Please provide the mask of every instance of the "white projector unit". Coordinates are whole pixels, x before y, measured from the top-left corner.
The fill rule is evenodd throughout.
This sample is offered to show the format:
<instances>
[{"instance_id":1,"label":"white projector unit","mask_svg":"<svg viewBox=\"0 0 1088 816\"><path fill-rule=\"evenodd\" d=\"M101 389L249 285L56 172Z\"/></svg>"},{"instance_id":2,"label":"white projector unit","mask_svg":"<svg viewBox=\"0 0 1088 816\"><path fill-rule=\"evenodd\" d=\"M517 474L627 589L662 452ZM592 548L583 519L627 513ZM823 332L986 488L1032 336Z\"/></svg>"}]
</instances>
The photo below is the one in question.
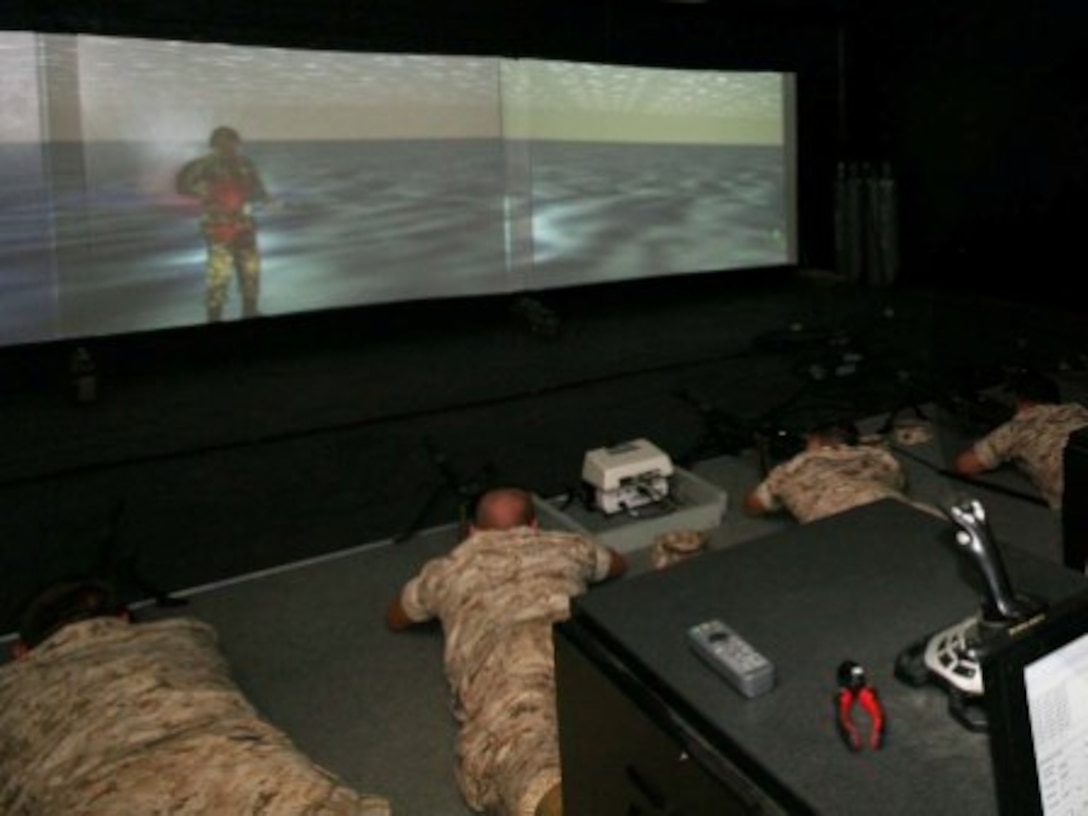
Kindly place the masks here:
<instances>
[{"instance_id":1,"label":"white projector unit","mask_svg":"<svg viewBox=\"0 0 1088 816\"><path fill-rule=\"evenodd\" d=\"M618 445L591 450L586 453L583 466L582 479L594 488L597 508L609 515L622 511L626 511L665 500L669 495L669 479L674 470L670 457L646 439L637 439Z\"/></svg>"}]
</instances>

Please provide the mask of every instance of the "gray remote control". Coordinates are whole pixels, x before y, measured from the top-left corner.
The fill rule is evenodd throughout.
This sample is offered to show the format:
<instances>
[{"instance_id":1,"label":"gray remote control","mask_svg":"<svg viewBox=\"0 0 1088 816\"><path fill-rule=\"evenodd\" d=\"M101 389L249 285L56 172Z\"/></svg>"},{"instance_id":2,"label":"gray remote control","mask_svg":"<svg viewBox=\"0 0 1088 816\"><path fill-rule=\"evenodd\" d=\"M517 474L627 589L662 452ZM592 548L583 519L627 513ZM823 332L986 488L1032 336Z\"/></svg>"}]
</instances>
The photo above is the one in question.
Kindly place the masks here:
<instances>
[{"instance_id":1,"label":"gray remote control","mask_svg":"<svg viewBox=\"0 0 1088 816\"><path fill-rule=\"evenodd\" d=\"M770 660L758 652L734 630L717 618L692 626L688 631L689 640L695 653L724 677L735 689L748 698L759 696L771 690L775 684L775 669Z\"/></svg>"}]
</instances>

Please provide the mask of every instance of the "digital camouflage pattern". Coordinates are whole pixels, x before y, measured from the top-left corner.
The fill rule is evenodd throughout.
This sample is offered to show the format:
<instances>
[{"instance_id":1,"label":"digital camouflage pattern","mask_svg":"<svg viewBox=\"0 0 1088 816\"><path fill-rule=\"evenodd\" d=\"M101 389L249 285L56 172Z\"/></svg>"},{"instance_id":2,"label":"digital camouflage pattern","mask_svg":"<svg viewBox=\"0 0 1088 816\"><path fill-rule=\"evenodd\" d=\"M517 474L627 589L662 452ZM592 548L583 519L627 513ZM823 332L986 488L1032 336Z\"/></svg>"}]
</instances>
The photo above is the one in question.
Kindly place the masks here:
<instances>
[{"instance_id":1,"label":"digital camouflage pattern","mask_svg":"<svg viewBox=\"0 0 1088 816\"><path fill-rule=\"evenodd\" d=\"M221 316L228 297L229 286L237 268L240 290L242 294L242 313L246 316L254 316L257 312L260 290L260 279L261 265L254 232L236 237L231 243L209 243L205 274L205 302L209 315L217 318Z\"/></svg>"},{"instance_id":2,"label":"digital camouflage pattern","mask_svg":"<svg viewBox=\"0 0 1088 816\"><path fill-rule=\"evenodd\" d=\"M401 604L409 619L418 622L440 618L445 635L444 662L459 730L456 749L458 785L470 807L479 812L531 816L543 795L560 780L552 625L569 617L570 598L585 593L589 584L608 577L611 551L581 536L519 527L511 531L478 531L445 556L431 560L401 591Z\"/></svg>"},{"instance_id":3,"label":"digital camouflage pattern","mask_svg":"<svg viewBox=\"0 0 1088 816\"><path fill-rule=\"evenodd\" d=\"M1015 464L1033 483L1049 506L1056 510L1061 509L1064 486L1064 468L1063 453L1070 434L1079 429L1088 426L1088 408L1078 403L1060 404L1037 404L1022 409L1009 421L1003 424L975 443L974 453L984 467L991 469L1007 462Z\"/></svg>"},{"instance_id":4,"label":"digital camouflage pattern","mask_svg":"<svg viewBox=\"0 0 1088 816\"><path fill-rule=\"evenodd\" d=\"M243 155L223 156L213 153L186 163L177 176L177 188L180 193L200 197L203 209L200 226L208 248L206 271L206 304L210 314L219 315L226 301L229 285L237 268L245 313L254 314L259 296L260 276L260 259L256 235L256 225L250 213L250 204L268 202L269 196L255 165Z\"/></svg>"},{"instance_id":5,"label":"digital camouflage pattern","mask_svg":"<svg viewBox=\"0 0 1088 816\"><path fill-rule=\"evenodd\" d=\"M802 452L772 469L766 478L756 489L757 498L767 510L787 509L799 522L809 522L878 500L890 498L910 503L903 491L906 479L901 464L888 450L877 446L830 445L816 450Z\"/></svg>"},{"instance_id":6,"label":"digital camouflage pattern","mask_svg":"<svg viewBox=\"0 0 1088 816\"><path fill-rule=\"evenodd\" d=\"M232 680L212 627L189 617L134 624L117 617L99 617L66 626L21 659L0 666L0 812L14 816L126 816L230 814L234 816L386 816L392 812L385 798L356 793L296 749L285 734L261 718Z\"/></svg>"},{"instance_id":7,"label":"digital camouflage pattern","mask_svg":"<svg viewBox=\"0 0 1088 816\"><path fill-rule=\"evenodd\" d=\"M706 551L710 539L709 531L701 530L675 530L662 533L655 537L651 550L651 565L656 569L662 569L693 557Z\"/></svg>"}]
</instances>

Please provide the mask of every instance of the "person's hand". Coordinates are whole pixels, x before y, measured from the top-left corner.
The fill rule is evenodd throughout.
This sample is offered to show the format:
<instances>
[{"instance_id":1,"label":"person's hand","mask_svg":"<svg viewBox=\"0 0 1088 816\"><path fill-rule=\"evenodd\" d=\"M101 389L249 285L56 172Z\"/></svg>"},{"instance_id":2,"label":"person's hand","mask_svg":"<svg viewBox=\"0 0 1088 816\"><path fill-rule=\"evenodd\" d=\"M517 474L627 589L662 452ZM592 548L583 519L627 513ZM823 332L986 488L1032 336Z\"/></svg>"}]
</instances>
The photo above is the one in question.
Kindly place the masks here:
<instances>
[{"instance_id":1,"label":"person's hand","mask_svg":"<svg viewBox=\"0 0 1088 816\"><path fill-rule=\"evenodd\" d=\"M386 615L386 623L388 628L392 631L402 631L412 626L415 623L409 617L403 606L400 597L396 596L388 605Z\"/></svg>"},{"instance_id":2,"label":"person's hand","mask_svg":"<svg viewBox=\"0 0 1088 816\"><path fill-rule=\"evenodd\" d=\"M952 467L953 471L961 475L970 476L979 475L987 470L984 464L972 448L963 451L954 459Z\"/></svg>"},{"instance_id":3,"label":"person's hand","mask_svg":"<svg viewBox=\"0 0 1088 816\"><path fill-rule=\"evenodd\" d=\"M758 489L754 489L746 493L742 501L742 510L751 516L762 516L769 513L769 509L763 503L758 493Z\"/></svg>"}]
</instances>

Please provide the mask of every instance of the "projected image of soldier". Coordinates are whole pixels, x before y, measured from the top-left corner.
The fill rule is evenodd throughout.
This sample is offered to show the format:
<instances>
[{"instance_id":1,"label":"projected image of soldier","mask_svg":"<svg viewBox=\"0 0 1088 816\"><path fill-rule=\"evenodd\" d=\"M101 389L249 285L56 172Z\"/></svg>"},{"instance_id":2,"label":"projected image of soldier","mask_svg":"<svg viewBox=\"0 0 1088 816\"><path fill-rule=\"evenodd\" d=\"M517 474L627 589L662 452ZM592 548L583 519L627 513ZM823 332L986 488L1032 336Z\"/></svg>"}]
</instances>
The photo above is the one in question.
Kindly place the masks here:
<instances>
[{"instance_id":1,"label":"projected image of soldier","mask_svg":"<svg viewBox=\"0 0 1088 816\"><path fill-rule=\"evenodd\" d=\"M269 205L273 203L254 163L241 152L241 135L232 127L220 126L213 130L208 141L212 151L185 164L177 175L176 186L180 194L199 197L203 210L199 226L207 247L205 279L205 300L208 322L221 321L231 282L236 276L242 300L242 317L259 316L258 304L261 272L261 260L258 247L256 223L252 215L253 205Z\"/></svg>"}]
</instances>

